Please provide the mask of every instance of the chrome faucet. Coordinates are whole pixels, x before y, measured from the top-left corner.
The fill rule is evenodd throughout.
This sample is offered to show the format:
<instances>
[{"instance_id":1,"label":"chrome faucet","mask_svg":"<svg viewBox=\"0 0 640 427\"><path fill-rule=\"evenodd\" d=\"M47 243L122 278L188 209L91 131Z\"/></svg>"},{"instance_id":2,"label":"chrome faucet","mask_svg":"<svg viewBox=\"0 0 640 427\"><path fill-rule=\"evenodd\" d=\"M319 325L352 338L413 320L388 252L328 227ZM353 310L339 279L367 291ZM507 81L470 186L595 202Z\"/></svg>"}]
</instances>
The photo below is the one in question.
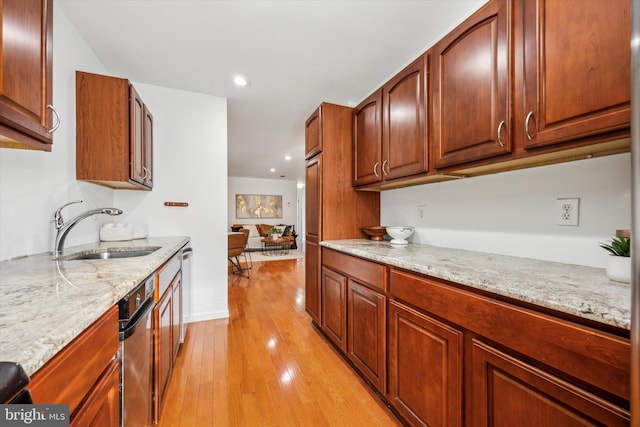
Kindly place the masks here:
<instances>
[{"instance_id":1,"label":"chrome faucet","mask_svg":"<svg viewBox=\"0 0 640 427\"><path fill-rule=\"evenodd\" d=\"M53 220L56 231L55 244L54 242L53 254L57 256L62 254L64 243L69 232L77 223L84 219L94 215L103 214L114 216L122 214L122 210L115 208L97 208L85 211L65 223L62 217L61 210L68 205L84 202L81 199L64 204L55 211Z\"/></svg>"}]
</instances>

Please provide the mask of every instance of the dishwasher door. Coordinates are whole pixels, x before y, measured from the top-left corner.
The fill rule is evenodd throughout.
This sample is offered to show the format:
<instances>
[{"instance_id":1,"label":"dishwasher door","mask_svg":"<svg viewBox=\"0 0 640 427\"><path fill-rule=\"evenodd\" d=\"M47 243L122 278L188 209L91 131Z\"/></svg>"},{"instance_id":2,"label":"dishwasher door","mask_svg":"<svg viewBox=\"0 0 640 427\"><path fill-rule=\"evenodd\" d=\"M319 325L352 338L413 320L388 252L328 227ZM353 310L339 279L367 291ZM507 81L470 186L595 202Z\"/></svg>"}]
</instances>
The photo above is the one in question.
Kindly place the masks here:
<instances>
[{"instance_id":1,"label":"dishwasher door","mask_svg":"<svg viewBox=\"0 0 640 427\"><path fill-rule=\"evenodd\" d=\"M122 357L121 372L121 425L125 427L142 426L151 426L152 393L153 345L152 310L154 305L153 300L149 299L132 320L120 333L121 357Z\"/></svg>"}]
</instances>

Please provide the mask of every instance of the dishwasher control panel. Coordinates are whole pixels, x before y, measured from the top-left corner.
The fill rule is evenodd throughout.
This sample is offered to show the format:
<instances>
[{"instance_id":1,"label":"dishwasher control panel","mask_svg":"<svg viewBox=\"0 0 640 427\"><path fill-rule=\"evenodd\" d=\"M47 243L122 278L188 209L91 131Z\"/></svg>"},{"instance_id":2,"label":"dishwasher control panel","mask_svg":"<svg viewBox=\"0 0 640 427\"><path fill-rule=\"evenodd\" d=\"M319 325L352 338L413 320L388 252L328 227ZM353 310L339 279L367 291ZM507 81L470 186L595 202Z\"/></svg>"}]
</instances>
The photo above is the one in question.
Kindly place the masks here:
<instances>
[{"instance_id":1,"label":"dishwasher control panel","mask_svg":"<svg viewBox=\"0 0 640 427\"><path fill-rule=\"evenodd\" d=\"M134 316L137 311L148 299L152 297L155 287L155 273L142 282L131 291L118 303L119 309L119 320L121 325L127 323Z\"/></svg>"}]
</instances>

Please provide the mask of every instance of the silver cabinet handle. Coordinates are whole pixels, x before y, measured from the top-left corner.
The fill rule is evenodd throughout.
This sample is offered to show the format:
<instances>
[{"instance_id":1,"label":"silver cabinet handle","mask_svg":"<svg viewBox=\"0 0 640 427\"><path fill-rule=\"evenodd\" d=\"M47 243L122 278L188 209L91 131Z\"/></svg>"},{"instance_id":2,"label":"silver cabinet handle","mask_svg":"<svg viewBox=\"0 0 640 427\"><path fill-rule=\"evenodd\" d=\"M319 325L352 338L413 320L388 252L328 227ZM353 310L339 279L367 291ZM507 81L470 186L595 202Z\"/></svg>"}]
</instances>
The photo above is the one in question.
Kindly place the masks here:
<instances>
[{"instance_id":1,"label":"silver cabinet handle","mask_svg":"<svg viewBox=\"0 0 640 427\"><path fill-rule=\"evenodd\" d=\"M53 110L52 111L56 120L55 124L52 128L47 130L48 133L52 133L56 131L61 123L59 113L50 103L48 106L47 104L47 109Z\"/></svg>"},{"instance_id":2,"label":"silver cabinet handle","mask_svg":"<svg viewBox=\"0 0 640 427\"><path fill-rule=\"evenodd\" d=\"M144 180L146 180L148 178L150 170L145 167L143 167L144 174L143 179Z\"/></svg>"},{"instance_id":3,"label":"silver cabinet handle","mask_svg":"<svg viewBox=\"0 0 640 427\"><path fill-rule=\"evenodd\" d=\"M525 132L527 137L529 141L533 140L533 138L530 133L529 130L529 124L530 120L533 115L533 111L530 111L527 115L525 121Z\"/></svg>"},{"instance_id":4,"label":"silver cabinet handle","mask_svg":"<svg viewBox=\"0 0 640 427\"><path fill-rule=\"evenodd\" d=\"M505 121L504 120L500 122L497 129L497 135L498 141L501 147L504 147L504 144L501 137L502 129L505 125Z\"/></svg>"},{"instance_id":5,"label":"silver cabinet handle","mask_svg":"<svg viewBox=\"0 0 640 427\"><path fill-rule=\"evenodd\" d=\"M388 160L385 160L382 165L382 171L385 177L386 176L388 175ZM387 171L385 171L385 165L387 165Z\"/></svg>"},{"instance_id":6,"label":"silver cabinet handle","mask_svg":"<svg viewBox=\"0 0 640 427\"><path fill-rule=\"evenodd\" d=\"M377 169L379 165L379 162L374 163L373 172L376 177L376 178L380 178L379 173L378 175Z\"/></svg>"}]
</instances>

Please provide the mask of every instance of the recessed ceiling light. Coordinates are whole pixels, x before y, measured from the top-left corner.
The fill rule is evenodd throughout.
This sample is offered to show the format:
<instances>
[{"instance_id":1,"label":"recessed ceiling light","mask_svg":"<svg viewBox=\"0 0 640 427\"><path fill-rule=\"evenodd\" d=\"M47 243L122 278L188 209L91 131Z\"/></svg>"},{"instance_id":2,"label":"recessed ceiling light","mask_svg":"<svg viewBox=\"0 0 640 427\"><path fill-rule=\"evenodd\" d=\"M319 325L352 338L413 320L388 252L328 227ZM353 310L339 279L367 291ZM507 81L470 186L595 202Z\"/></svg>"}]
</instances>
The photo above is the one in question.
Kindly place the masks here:
<instances>
[{"instance_id":1,"label":"recessed ceiling light","mask_svg":"<svg viewBox=\"0 0 640 427\"><path fill-rule=\"evenodd\" d=\"M277 170L275 168L271 168L270 171L270 172L274 172Z\"/></svg>"},{"instance_id":2,"label":"recessed ceiling light","mask_svg":"<svg viewBox=\"0 0 640 427\"><path fill-rule=\"evenodd\" d=\"M286 155L284 158L285 160L289 161L293 158L289 155Z\"/></svg>"},{"instance_id":3,"label":"recessed ceiling light","mask_svg":"<svg viewBox=\"0 0 640 427\"><path fill-rule=\"evenodd\" d=\"M251 83L250 82L245 76L240 75L236 75L233 80L236 85L241 86L247 86Z\"/></svg>"}]
</instances>

